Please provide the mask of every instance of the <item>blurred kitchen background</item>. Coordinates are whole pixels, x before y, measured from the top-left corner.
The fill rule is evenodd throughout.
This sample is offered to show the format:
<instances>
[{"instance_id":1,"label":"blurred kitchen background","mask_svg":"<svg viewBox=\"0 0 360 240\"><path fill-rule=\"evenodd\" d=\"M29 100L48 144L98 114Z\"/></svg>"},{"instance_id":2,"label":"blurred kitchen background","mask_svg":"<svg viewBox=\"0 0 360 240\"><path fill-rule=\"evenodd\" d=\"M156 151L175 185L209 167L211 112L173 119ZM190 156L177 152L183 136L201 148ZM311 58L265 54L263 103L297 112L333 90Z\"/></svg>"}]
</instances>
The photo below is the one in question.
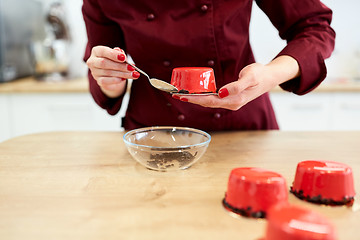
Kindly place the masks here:
<instances>
[{"instance_id":1,"label":"blurred kitchen background","mask_svg":"<svg viewBox=\"0 0 360 240\"><path fill-rule=\"evenodd\" d=\"M82 0L0 0L0 141L20 135L44 131L77 130L121 131L121 118L127 106L123 106L118 116L110 116L103 110L96 106L89 93L86 78L87 68L82 59L86 43L86 32L81 12ZM328 76L324 83L315 91L305 96L298 96L276 89L271 94L281 130L288 131L315 130L360 130L360 49L360 17L357 11L360 9L360 2L356 0L337 1L333 0L324 0L323 3L332 8L334 13L332 25L337 34L335 50L331 58L327 60ZM258 62L265 63L269 62L285 45L268 19L254 3L251 26L251 40L255 56Z\"/></svg>"},{"instance_id":2,"label":"blurred kitchen background","mask_svg":"<svg viewBox=\"0 0 360 240\"><path fill-rule=\"evenodd\" d=\"M0 0L0 8L1 44L2 75L0 79L7 81L30 73L37 74L56 72L64 74L71 78L85 76L86 68L82 60L84 49L86 42L86 33L81 12L82 0L8 0Z\"/></svg>"}]
</instances>

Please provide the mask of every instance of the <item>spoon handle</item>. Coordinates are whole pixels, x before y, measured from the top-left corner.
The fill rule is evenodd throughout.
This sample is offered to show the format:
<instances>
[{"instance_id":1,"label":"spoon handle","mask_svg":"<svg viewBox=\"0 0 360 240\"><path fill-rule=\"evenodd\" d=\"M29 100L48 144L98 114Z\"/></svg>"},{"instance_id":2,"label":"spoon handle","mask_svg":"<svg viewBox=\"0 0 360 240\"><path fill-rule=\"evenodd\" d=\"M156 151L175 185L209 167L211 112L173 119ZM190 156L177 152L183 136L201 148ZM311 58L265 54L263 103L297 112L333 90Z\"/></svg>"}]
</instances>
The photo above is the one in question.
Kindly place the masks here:
<instances>
[{"instance_id":1,"label":"spoon handle","mask_svg":"<svg viewBox=\"0 0 360 240\"><path fill-rule=\"evenodd\" d=\"M133 64L132 64L127 61L126 62L127 64L131 66L136 70L144 75L149 79L150 79L149 75L147 74L143 71L137 67Z\"/></svg>"}]
</instances>

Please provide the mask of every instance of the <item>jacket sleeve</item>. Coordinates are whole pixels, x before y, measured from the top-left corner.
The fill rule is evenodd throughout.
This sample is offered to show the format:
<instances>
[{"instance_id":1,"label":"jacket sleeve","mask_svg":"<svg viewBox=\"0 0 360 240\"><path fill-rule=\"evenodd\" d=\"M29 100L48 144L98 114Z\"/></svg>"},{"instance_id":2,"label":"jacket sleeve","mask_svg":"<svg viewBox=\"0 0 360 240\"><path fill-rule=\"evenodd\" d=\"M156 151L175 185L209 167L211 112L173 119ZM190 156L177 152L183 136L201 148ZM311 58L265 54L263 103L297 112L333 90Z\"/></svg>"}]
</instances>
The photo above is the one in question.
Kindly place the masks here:
<instances>
[{"instance_id":1,"label":"jacket sleeve","mask_svg":"<svg viewBox=\"0 0 360 240\"><path fill-rule=\"evenodd\" d=\"M105 14L102 11L100 6L96 0L84 0L83 2L82 11L87 33L88 40L86 48L84 58L84 62L90 57L92 48L99 45L106 46L113 48L115 47L119 47L125 50L125 45L122 31L119 25L107 18ZM106 109L109 114L114 115L119 111L123 100L123 96L116 98L110 98L105 95L101 90L99 86L93 77L90 71L88 73L90 92L94 100L98 105L104 109Z\"/></svg>"},{"instance_id":2,"label":"jacket sleeve","mask_svg":"<svg viewBox=\"0 0 360 240\"><path fill-rule=\"evenodd\" d=\"M287 41L287 45L278 55L287 55L296 59L300 67L301 76L295 79L285 82L279 86L287 91L293 92L299 95L305 94L315 89L325 78L327 73L324 60L330 56L334 48L335 40L335 33L330 25L332 18L332 11L318 0L256 0L257 4L268 17L274 26L278 29L280 37Z\"/></svg>"}]
</instances>

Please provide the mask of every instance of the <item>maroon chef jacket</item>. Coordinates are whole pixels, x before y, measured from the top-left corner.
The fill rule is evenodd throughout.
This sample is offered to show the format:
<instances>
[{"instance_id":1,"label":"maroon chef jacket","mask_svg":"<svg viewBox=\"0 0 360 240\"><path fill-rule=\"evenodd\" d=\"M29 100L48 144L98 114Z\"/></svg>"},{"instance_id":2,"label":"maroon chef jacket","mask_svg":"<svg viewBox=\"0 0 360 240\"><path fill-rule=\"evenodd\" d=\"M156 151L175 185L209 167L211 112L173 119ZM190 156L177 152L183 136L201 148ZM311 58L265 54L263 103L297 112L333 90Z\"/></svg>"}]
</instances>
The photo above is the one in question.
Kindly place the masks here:
<instances>
[{"instance_id":1,"label":"maroon chef jacket","mask_svg":"<svg viewBox=\"0 0 360 240\"><path fill-rule=\"evenodd\" d=\"M253 0L178 0L174 1L164 0L151 1L141 0L84 0L83 11L88 37L88 42L84 59L88 59L93 47L99 45L122 48L132 57L137 66L153 77L170 82L172 69L176 67L195 66L213 67L218 89L238 79L238 74L243 67L255 61L249 42L249 24ZM122 122L125 129L132 129L147 126L157 126L164 125L192 127L208 131L227 130L245 130L278 129L277 121L267 92L236 111L217 108L208 108L174 99L168 94L152 87L144 76L133 82L127 112ZM292 56L298 61L302 76L281 85L282 89L301 95L310 91L319 85L326 75L324 59L330 56L334 46L335 33L330 26L332 11L317 0L257 0L257 4L267 15L279 32L281 38L287 40L288 44L279 54ZM104 95L89 72L90 91L97 104L113 115L119 111L123 98L110 99Z\"/></svg>"}]
</instances>

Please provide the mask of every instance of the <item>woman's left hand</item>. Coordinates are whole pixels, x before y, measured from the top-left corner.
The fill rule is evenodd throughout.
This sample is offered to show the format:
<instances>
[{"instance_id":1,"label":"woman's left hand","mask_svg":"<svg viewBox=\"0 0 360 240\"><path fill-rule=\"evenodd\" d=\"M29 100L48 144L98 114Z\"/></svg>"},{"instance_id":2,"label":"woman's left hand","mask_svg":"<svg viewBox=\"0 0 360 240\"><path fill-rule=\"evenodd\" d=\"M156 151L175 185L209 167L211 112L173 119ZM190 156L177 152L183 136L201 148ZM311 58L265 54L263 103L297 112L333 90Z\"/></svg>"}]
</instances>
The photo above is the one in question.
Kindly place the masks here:
<instances>
[{"instance_id":1,"label":"woman's left hand","mask_svg":"<svg viewBox=\"0 0 360 240\"><path fill-rule=\"evenodd\" d=\"M214 95L201 96L181 95L173 95L173 97L182 101L200 105L205 107L216 108L222 108L232 110L234 111L239 109L246 104L280 84L299 75L299 67L295 59L288 56L280 56L267 65L265 65L258 63L254 63L247 66L240 71L239 76L237 80L226 85L221 88L218 93L218 96ZM283 68L287 66L289 68Z\"/></svg>"}]
</instances>

